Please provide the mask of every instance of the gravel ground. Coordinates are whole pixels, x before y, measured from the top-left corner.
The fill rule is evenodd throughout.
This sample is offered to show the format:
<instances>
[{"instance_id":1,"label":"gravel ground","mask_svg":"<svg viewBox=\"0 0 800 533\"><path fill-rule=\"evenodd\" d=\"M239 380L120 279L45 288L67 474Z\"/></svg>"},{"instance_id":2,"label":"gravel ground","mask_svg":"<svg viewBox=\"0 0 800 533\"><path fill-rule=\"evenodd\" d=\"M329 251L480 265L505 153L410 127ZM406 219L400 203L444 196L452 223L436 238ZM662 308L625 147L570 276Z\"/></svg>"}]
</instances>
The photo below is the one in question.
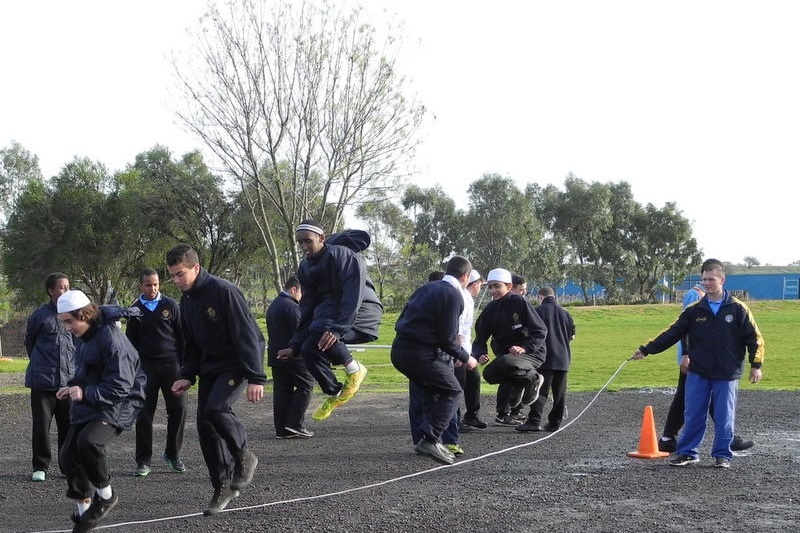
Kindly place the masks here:
<instances>
[{"instance_id":1,"label":"gravel ground","mask_svg":"<svg viewBox=\"0 0 800 533\"><path fill-rule=\"evenodd\" d=\"M110 461L120 501L103 530L133 532L232 532L236 531L381 532L477 531L484 532L640 532L647 531L752 532L795 531L800 517L800 490L796 470L800 457L800 420L798 416L798 392L743 391L739 398L737 433L757 441L750 453L736 457L730 470L711 469L709 436L703 444L701 464L682 468L668 467L664 459L644 460L626 456L638 446L644 407L652 404L659 432L672 397L660 391L625 391L614 393L569 393L570 420L558 433L519 433L510 428L494 427L461 436L466 453L454 466L446 467L413 453L407 425L405 394L362 393L323 423L308 423L317 434L310 440L274 440L270 401L254 405L241 401L236 412L247 425L252 447L261 460L253 483L225 512L212 518L200 515L212 493L198 444L191 414L183 456L189 470L184 474L172 473L158 460L149 478L133 478L133 432L126 432L110 446ZM64 495L65 480L52 469L45 483L30 482L29 405L26 394L0 394L1 505L4 519L0 531L70 531L72 504ZM494 398L485 397L482 418L491 419ZM163 443L165 425L156 424L156 451Z\"/></svg>"}]
</instances>

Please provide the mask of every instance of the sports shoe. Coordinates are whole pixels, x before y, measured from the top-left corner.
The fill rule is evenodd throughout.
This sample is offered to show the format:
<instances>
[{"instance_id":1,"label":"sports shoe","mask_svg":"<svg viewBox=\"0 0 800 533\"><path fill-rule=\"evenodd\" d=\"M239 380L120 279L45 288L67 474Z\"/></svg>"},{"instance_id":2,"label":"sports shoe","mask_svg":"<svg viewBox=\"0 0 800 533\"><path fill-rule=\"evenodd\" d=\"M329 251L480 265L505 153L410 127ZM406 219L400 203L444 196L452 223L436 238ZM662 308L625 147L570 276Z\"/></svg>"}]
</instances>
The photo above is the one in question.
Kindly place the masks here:
<instances>
[{"instance_id":1,"label":"sports shoe","mask_svg":"<svg viewBox=\"0 0 800 533\"><path fill-rule=\"evenodd\" d=\"M333 410L345 403L345 401L341 400L339 396L329 396L323 403L323 404L312 413L312 419L319 421L325 420L332 414Z\"/></svg>"},{"instance_id":2,"label":"sports shoe","mask_svg":"<svg viewBox=\"0 0 800 533\"><path fill-rule=\"evenodd\" d=\"M45 481L46 477L46 475L45 471L39 470L32 472L31 480L37 482L41 482Z\"/></svg>"},{"instance_id":3,"label":"sports shoe","mask_svg":"<svg viewBox=\"0 0 800 533\"><path fill-rule=\"evenodd\" d=\"M559 430L561 425L557 424L548 424L544 427L544 431L550 432L554 432Z\"/></svg>"},{"instance_id":4,"label":"sports shoe","mask_svg":"<svg viewBox=\"0 0 800 533\"><path fill-rule=\"evenodd\" d=\"M415 450L418 454L427 455L439 462L446 464L453 464L455 461L455 455L446 448L442 443L436 442L432 442L425 438L422 438L416 446L415 444Z\"/></svg>"},{"instance_id":5,"label":"sports shoe","mask_svg":"<svg viewBox=\"0 0 800 533\"><path fill-rule=\"evenodd\" d=\"M724 457L716 457L715 460L714 468L730 468L731 464L731 462L728 458Z\"/></svg>"},{"instance_id":6,"label":"sports shoe","mask_svg":"<svg viewBox=\"0 0 800 533\"><path fill-rule=\"evenodd\" d=\"M513 428L518 431L525 432L539 432L543 431L542 427L539 425L527 422L524 423Z\"/></svg>"},{"instance_id":7,"label":"sports shoe","mask_svg":"<svg viewBox=\"0 0 800 533\"><path fill-rule=\"evenodd\" d=\"M676 450L676 439L666 439L660 438L658 441L658 447L659 451L663 452L674 453Z\"/></svg>"},{"instance_id":8,"label":"sports shoe","mask_svg":"<svg viewBox=\"0 0 800 533\"><path fill-rule=\"evenodd\" d=\"M359 389L368 372L367 368L363 364L359 363L359 370L353 373L347 375L339 397L339 400L343 403L348 401L353 398L356 393Z\"/></svg>"},{"instance_id":9,"label":"sports shoe","mask_svg":"<svg viewBox=\"0 0 800 533\"><path fill-rule=\"evenodd\" d=\"M739 436L734 436L734 437L729 448L733 451L742 451L750 448L754 446L754 442L751 440L746 440Z\"/></svg>"},{"instance_id":10,"label":"sports shoe","mask_svg":"<svg viewBox=\"0 0 800 533\"><path fill-rule=\"evenodd\" d=\"M281 433L277 433L275 437L277 439L289 439L296 438L299 436L298 435L285 431Z\"/></svg>"},{"instance_id":11,"label":"sports shoe","mask_svg":"<svg viewBox=\"0 0 800 533\"><path fill-rule=\"evenodd\" d=\"M537 374L537 380L535 380L529 385L525 387L524 394L521 401L521 407L527 407L533 404L538 398L540 390L544 380L544 378L541 374Z\"/></svg>"},{"instance_id":12,"label":"sports shoe","mask_svg":"<svg viewBox=\"0 0 800 533\"><path fill-rule=\"evenodd\" d=\"M248 486L252 481L256 467L258 463L258 459L253 452L245 448L242 452L241 456L235 461L234 472L230 485L231 491L238 491Z\"/></svg>"},{"instance_id":13,"label":"sports shoe","mask_svg":"<svg viewBox=\"0 0 800 533\"><path fill-rule=\"evenodd\" d=\"M148 465L144 464L140 465L139 464L134 472L134 476L137 477L146 477L152 472L152 468Z\"/></svg>"},{"instance_id":14,"label":"sports shoe","mask_svg":"<svg viewBox=\"0 0 800 533\"><path fill-rule=\"evenodd\" d=\"M455 456L459 455L463 455L465 453L462 447L458 444L444 444L448 451L449 451Z\"/></svg>"},{"instance_id":15,"label":"sports shoe","mask_svg":"<svg viewBox=\"0 0 800 533\"><path fill-rule=\"evenodd\" d=\"M544 382L544 376L541 374L537 374L537 377L532 384L533 386L530 392L523 400L523 405L526 406L532 405L534 403L538 400L542 386Z\"/></svg>"},{"instance_id":16,"label":"sports shoe","mask_svg":"<svg viewBox=\"0 0 800 533\"><path fill-rule=\"evenodd\" d=\"M474 417L464 417L462 422L464 426L467 426L476 429L486 429L488 426L488 424L481 420L476 416Z\"/></svg>"},{"instance_id":17,"label":"sports shoe","mask_svg":"<svg viewBox=\"0 0 800 533\"><path fill-rule=\"evenodd\" d=\"M224 486L216 489L209 505L202 513L206 516L214 515L224 510L231 501L239 496L239 491Z\"/></svg>"},{"instance_id":18,"label":"sports shoe","mask_svg":"<svg viewBox=\"0 0 800 533\"><path fill-rule=\"evenodd\" d=\"M179 473L183 473L187 470L184 464L179 458L171 459L165 452L162 457L165 462L166 462L172 471Z\"/></svg>"},{"instance_id":19,"label":"sports shoe","mask_svg":"<svg viewBox=\"0 0 800 533\"><path fill-rule=\"evenodd\" d=\"M509 414L507 415L500 415L496 416L495 421L495 425L500 426L508 426L512 427L516 426L521 425L521 421L516 419Z\"/></svg>"},{"instance_id":20,"label":"sports shoe","mask_svg":"<svg viewBox=\"0 0 800 533\"><path fill-rule=\"evenodd\" d=\"M112 490L112 496L108 499L104 499L95 493L95 494L89 507L81 517L79 521L85 524L96 524L105 518L106 518L110 511L116 507L119 501L117 493Z\"/></svg>"},{"instance_id":21,"label":"sports shoe","mask_svg":"<svg viewBox=\"0 0 800 533\"><path fill-rule=\"evenodd\" d=\"M685 466L691 464L698 463L700 459L686 455L678 455L671 460L667 463L671 466Z\"/></svg>"},{"instance_id":22,"label":"sports shoe","mask_svg":"<svg viewBox=\"0 0 800 533\"><path fill-rule=\"evenodd\" d=\"M81 521L81 517L76 514L78 513L73 512L70 517L74 525L71 533L87 533L93 529L96 524L92 523L85 523Z\"/></svg>"},{"instance_id":23,"label":"sports shoe","mask_svg":"<svg viewBox=\"0 0 800 533\"><path fill-rule=\"evenodd\" d=\"M313 437L314 433L312 430L302 427L296 428L286 426L284 430L292 435L292 436L300 438L309 438Z\"/></svg>"},{"instance_id":24,"label":"sports shoe","mask_svg":"<svg viewBox=\"0 0 800 533\"><path fill-rule=\"evenodd\" d=\"M519 406L516 408L511 410L510 416L514 419L518 421L523 422L527 420L528 416L523 413L522 412L521 408L523 407Z\"/></svg>"}]
</instances>

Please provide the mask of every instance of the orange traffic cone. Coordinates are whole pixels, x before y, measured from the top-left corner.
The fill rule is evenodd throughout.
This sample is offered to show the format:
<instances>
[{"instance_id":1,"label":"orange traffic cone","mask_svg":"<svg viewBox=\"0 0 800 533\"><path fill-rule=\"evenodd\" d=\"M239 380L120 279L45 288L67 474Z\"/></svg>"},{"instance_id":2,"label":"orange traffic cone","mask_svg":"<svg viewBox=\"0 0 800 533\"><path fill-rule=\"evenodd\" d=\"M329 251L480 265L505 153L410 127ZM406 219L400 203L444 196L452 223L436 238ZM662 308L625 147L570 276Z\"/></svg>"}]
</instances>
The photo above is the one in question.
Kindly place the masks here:
<instances>
[{"instance_id":1,"label":"orange traffic cone","mask_svg":"<svg viewBox=\"0 0 800 533\"><path fill-rule=\"evenodd\" d=\"M649 459L667 457L669 453L659 451L658 446L652 406L649 405L645 407L643 417L638 450L627 454L632 457Z\"/></svg>"}]
</instances>

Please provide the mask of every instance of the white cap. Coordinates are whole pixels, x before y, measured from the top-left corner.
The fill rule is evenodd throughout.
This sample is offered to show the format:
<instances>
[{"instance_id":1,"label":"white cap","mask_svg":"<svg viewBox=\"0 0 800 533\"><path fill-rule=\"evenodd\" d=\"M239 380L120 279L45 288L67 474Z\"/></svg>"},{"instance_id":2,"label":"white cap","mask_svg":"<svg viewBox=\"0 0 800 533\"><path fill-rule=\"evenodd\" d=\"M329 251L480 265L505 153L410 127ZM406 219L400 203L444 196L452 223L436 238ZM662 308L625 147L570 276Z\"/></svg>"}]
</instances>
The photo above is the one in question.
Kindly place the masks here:
<instances>
[{"instance_id":1,"label":"white cap","mask_svg":"<svg viewBox=\"0 0 800 533\"><path fill-rule=\"evenodd\" d=\"M481 279L481 275L478 271L473 269L470 273L469 278L468 284L475 282Z\"/></svg>"},{"instance_id":2,"label":"white cap","mask_svg":"<svg viewBox=\"0 0 800 533\"><path fill-rule=\"evenodd\" d=\"M490 271L487 277L487 282L491 282L493 281L511 284L512 280L511 274L507 269L497 268Z\"/></svg>"},{"instance_id":3,"label":"white cap","mask_svg":"<svg viewBox=\"0 0 800 533\"><path fill-rule=\"evenodd\" d=\"M57 301L57 311L60 313L65 313L77 310L87 306L91 303L85 293L79 290L69 290L60 296Z\"/></svg>"}]
</instances>

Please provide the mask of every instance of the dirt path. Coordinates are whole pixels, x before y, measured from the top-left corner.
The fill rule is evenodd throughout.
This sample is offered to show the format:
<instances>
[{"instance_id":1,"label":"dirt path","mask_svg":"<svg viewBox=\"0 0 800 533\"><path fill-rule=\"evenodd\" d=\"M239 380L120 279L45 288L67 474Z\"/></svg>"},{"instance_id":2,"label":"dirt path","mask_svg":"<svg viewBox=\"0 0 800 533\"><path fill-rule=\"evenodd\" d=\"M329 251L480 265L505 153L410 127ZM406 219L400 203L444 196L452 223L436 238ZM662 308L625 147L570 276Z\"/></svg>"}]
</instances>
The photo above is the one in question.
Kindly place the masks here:
<instances>
[{"instance_id":1,"label":"dirt path","mask_svg":"<svg viewBox=\"0 0 800 533\"><path fill-rule=\"evenodd\" d=\"M231 531L398 532L458 531L507 532L549 531L587 533L659 531L752 532L794 531L800 518L800 485L796 474L800 457L800 422L797 392L741 392L736 432L758 441L750 454L736 458L730 470L712 469L707 436L700 465L682 468L667 467L664 460L634 460L625 453L637 448L644 406L653 405L659 431L671 399L668 394L627 391L616 393L572 393L568 397L572 423L555 434L522 434L511 429L496 427L463 435L462 444L468 453L453 467L436 469L437 464L412 452L406 416L406 396L395 394L361 394L323 423L309 423L317 434L310 440L274 440L270 401L255 406L242 401L236 410L248 426L251 444L261 460L253 485L230 506L233 510L211 518L198 516L212 494L190 416L183 457L189 469L184 475L170 473L159 461L148 478L133 478L133 432L126 432L111 447L112 482L122 501L111 517L112 524L153 520L157 522L126 524L108 531L223 532ZM0 531L69 531L72 505L64 496L65 480L53 472L46 483L29 482L29 408L27 395L0 395L0 462L0 500L4 517ZM155 450L164 444L163 413L159 413ZM482 416L489 420L494 400L485 396Z\"/></svg>"}]
</instances>

